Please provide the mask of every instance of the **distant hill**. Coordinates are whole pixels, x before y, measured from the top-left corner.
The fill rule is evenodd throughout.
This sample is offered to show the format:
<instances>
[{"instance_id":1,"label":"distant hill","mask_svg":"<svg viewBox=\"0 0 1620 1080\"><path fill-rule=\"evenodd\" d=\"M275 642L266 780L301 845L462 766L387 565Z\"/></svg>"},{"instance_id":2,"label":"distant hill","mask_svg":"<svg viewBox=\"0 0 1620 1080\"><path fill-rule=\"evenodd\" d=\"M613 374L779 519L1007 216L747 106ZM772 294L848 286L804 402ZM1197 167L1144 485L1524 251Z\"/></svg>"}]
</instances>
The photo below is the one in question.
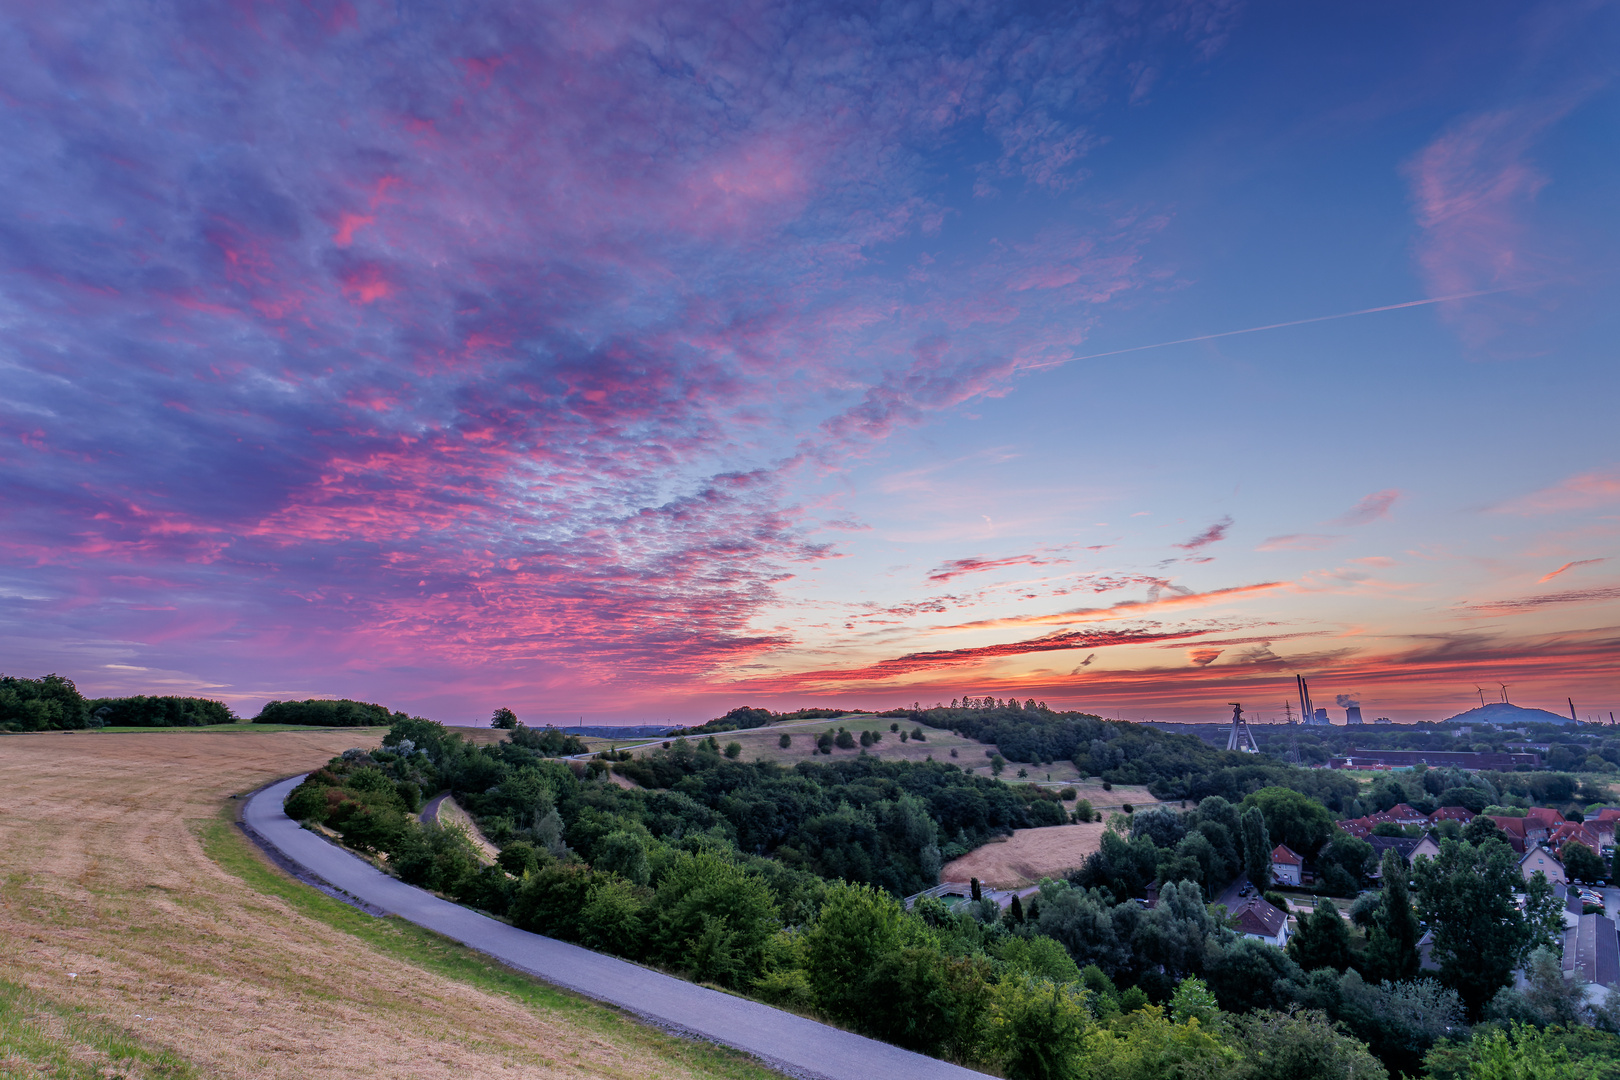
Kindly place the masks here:
<instances>
[{"instance_id":1,"label":"distant hill","mask_svg":"<svg viewBox=\"0 0 1620 1080\"><path fill-rule=\"evenodd\" d=\"M1448 718L1445 722L1467 723L1480 722L1498 725L1512 725L1522 723L1546 723L1567 725L1573 722L1568 716L1536 708L1527 708L1507 703L1497 702L1469 710Z\"/></svg>"}]
</instances>

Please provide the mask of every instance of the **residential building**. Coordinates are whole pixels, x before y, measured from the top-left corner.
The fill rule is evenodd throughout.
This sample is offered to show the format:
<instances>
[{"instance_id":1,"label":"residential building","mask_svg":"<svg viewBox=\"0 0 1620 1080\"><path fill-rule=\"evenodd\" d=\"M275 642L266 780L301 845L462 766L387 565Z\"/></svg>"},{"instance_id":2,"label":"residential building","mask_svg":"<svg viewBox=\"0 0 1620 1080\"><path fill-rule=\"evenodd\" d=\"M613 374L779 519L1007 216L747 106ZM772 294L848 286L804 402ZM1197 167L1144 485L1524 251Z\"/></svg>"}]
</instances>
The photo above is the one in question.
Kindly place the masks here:
<instances>
[{"instance_id":1,"label":"residential building","mask_svg":"<svg viewBox=\"0 0 1620 1080\"><path fill-rule=\"evenodd\" d=\"M1417 842L1409 857L1409 861L1413 862L1420 857L1436 858L1439 854L1439 839L1436 833L1431 832Z\"/></svg>"},{"instance_id":2,"label":"residential building","mask_svg":"<svg viewBox=\"0 0 1620 1080\"><path fill-rule=\"evenodd\" d=\"M1284 845L1278 845L1271 854L1271 869L1273 877L1278 883L1298 886L1302 884L1304 863L1302 857Z\"/></svg>"},{"instance_id":3,"label":"residential building","mask_svg":"<svg viewBox=\"0 0 1620 1080\"><path fill-rule=\"evenodd\" d=\"M1566 820L1561 812L1547 807L1531 807L1524 814L1526 840L1545 842L1554 828Z\"/></svg>"},{"instance_id":4,"label":"residential building","mask_svg":"<svg viewBox=\"0 0 1620 1080\"><path fill-rule=\"evenodd\" d=\"M1461 806L1438 807L1429 817L1431 824L1438 824L1443 821L1453 820L1465 825L1474 819L1474 813Z\"/></svg>"},{"instance_id":5,"label":"residential building","mask_svg":"<svg viewBox=\"0 0 1620 1080\"><path fill-rule=\"evenodd\" d=\"M1539 844L1533 844L1519 862L1521 873L1526 882L1530 881L1536 871L1540 871L1544 873L1548 881L1557 884L1567 884L1568 879L1562 863L1553 852Z\"/></svg>"},{"instance_id":6,"label":"residential building","mask_svg":"<svg viewBox=\"0 0 1620 1080\"><path fill-rule=\"evenodd\" d=\"M1563 967L1567 978L1572 978L1578 970L1587 984L1586 991L1588 1003L1598 1004L1607 996L1608 990L1620 984L1620 940L1615 921L1596 913L1579 915L1573 926L1565 930L1563 957Z\"/></svg>"},{"instance_id":7,"label":"residential building","mask_svg":"<svg viewBox=\"0 0 1620 1080\"><path fill-rule=\"evenodd\" d=\"M1505 835L1508 842L1516 853L1523 854L1528 850L1531 842L1527 836L1527 824L1523 817L1490 815L1491 819Z\"/></svg>"},{"instance_id":8,"label":"residential building","mask_svg":"<svg viewBox=\"0 0 1620 1080\"><path fill-rule=\"evenodd\" d=\"M1257 896L1249 899L1231 914L1240 935L1262 941L1279 948L1285 947L1289 936L1287 913Z\"/></svg>"},{"instance_id":9,"label":"residential building","mask_svg":"<svg viewBox=\"0 0 1620 1080\"><path fill-rule=\"evenodd\" d=\"M1403 837L1390 837L1373 835L1366 838L1373 849L1373 863L1375 868L1371 876L1378 877L1380 872L1376 869L1381 863L1385 852L1393 850L1409 865L1415 850L1421 842L1419 839Z\"/></svg>"},{"instance_id":10,"label":"residential building","mask_svg":"<svg viewBox=\"0 0 1620 1080\"><path fill-rule=\"evenodd\" d=\"M1566 821L1559 824L1550 831L1544 843L1550 848L1561 853L1565 844L1571 842L1581 843L1594 853L1599 854L1606 850L1612 851L1613 845L1612 822L1607 833L1602 832L1596 824L1588 823L1575 823Z\"/></svg>"}]
</instances>

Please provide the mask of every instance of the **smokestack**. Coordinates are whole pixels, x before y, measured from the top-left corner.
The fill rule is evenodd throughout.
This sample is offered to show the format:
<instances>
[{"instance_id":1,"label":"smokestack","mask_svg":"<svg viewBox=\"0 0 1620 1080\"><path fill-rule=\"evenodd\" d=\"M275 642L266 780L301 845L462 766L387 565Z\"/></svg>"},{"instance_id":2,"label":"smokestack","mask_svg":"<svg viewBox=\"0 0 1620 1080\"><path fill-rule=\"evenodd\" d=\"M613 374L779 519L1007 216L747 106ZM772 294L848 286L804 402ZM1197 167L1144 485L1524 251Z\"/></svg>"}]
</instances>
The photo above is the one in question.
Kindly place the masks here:
<instances>
[{"instance_id":1,"label":"smokestack","mask_svg":"<svg viewBox=\"0 0 1620 1080\"><path fill-rule=\"evenodd\" d=\"M1346 722L1347 726L1356 725L1361 725L1363 722L1360 705L1351 705L1346 708Z\"/></svg>"}]
</instances>

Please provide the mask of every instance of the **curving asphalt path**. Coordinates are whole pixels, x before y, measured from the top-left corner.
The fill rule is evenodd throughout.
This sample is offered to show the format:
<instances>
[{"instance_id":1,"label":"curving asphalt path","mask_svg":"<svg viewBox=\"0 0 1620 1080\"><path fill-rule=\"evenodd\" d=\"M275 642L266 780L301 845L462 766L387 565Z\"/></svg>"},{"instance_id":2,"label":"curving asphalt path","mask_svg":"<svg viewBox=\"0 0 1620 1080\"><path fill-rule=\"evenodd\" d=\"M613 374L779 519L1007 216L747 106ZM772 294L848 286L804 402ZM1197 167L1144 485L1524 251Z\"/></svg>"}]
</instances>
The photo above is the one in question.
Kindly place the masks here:
<instances>
[{"instance_id":1,"label":"curving asphalt path","mask_svg":"<svg viewBox=\"0 0 1620 1080\"><path fill-rule=\"evenodd\" d=\"M737 1048L792 1076L822 1080L965 1080L985 1075L681 980L626 961L515 928L394 879L288 818L282 805L302 775L264 787L249 797L243 811L243 823L281 856L307 873L366 905L400 917L486 953L505 964L585 996L624 1009L659 1027Z\"/></svg>"}]
</instances>

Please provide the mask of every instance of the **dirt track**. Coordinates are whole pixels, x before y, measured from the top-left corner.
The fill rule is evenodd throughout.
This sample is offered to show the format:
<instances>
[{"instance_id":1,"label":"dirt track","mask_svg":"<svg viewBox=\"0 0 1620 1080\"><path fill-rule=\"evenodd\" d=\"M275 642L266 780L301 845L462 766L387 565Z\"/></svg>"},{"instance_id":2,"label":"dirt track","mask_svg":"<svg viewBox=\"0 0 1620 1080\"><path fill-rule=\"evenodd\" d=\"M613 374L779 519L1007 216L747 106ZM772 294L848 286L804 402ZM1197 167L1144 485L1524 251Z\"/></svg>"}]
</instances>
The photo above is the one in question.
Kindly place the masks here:
<instances>
[{"instance_id":1,"label":"dirt track","mask_svg":"<svg viewBox=\"0 0 1620 1080\"><path fill-rule=\"evenodd\" d=\"M768 1075L760 1068L715 1058L716 1051L681 1043L570 997L547 1009L439 975L385 953L277 896L260 893L211 858L202 841L242 846L240 834L219 825L221 804L270 780L318 765L356 742L352 731L271 733L53 734L0 737L0 976L185 1057L205 1076L321 1080L362 1076L431 1078ZM405 938L390 922L366 925Z\"/></svg>"},{"instance_id":2,"label":"dirt track","mask_svg":"<svg viewBox=\"0 0 1620 1080\"><path fill-rule=\"evenodd\" d=\"M1013 888L1036 883L1043 877L1059 878L1068 870L1079 866L1086 856L1099 848L1105 825L1099 822L1017 830L1010 839L985 845L947 864L941 872L941 881L967 881L976 876L982 882L999 888Z\"/></svg>"}]
</instances>

